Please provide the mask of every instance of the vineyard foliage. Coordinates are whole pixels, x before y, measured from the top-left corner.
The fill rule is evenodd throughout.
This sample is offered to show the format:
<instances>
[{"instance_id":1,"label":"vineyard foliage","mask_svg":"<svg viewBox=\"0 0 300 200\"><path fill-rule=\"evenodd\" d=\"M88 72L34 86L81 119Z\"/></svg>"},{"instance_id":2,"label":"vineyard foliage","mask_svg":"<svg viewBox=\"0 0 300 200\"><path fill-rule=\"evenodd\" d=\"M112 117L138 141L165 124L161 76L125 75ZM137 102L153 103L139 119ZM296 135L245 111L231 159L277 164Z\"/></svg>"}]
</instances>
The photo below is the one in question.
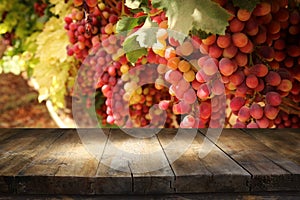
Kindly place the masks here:
<instances>
[{"instance_id":1,"label":"vineyard foliage","mask_svg":"<svg viewBox=\"0 0 300 200\"><path fill-rule=\"evenodd\" d=\"M56 106L62 108L66 105L64 100L66 95L82 98L87 109L95 109L101 126L112 125L123 127L180 127L187 128L222 127L245 128L283 128L287 127L298 128L300 123L300 13L298 0L159 0L125 0L121 1L103 0L67 0L5 1L0 6L0 26L1 42L6 49L0 62L0 71L18 74L23 70L39 84L40 101L50 99ZM75 82L79 88L73 88Z\"/></svg>"}]
</instances>

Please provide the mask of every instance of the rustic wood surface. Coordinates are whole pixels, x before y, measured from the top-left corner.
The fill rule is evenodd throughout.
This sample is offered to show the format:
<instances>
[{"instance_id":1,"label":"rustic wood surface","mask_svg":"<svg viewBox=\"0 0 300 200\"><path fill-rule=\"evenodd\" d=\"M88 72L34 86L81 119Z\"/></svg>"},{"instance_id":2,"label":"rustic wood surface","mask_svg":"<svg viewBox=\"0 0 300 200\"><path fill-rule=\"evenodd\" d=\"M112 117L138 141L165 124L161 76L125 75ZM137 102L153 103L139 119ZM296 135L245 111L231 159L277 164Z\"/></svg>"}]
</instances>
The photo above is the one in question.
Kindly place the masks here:
<instances>
[{"instance_id":1,"label":"rustic wood surface","mask_svg":"<svg viewBox=\"0 0 300 200\"><path fill-rule=\"evenodd\" d=\"M199 153L206 150L202 144L204 139L204 135L197 134L193 142L185 153L179 158L171 164L172 167L175 173L176 179L175 184L176 192L184 193L195 192L217 192L228 191L235 192L244 192L248 191L248 186L250 178L250 174L247 172L236 163L231 160L227 155L215 146L209 154L203 158L199 158ZM181 138L178 138L178 143L174 146L168 148L168 144L174 139L174 135L176 135L177 131L176 129L170 129L169 131L165 131L159 134L158 137L169 160L175 160L171 157L177 156L186 145L184 144L185 138L195 130L184 130L184 133Z\"/></svg>"},{"instance_id":2,"label":"rustic wood surface","mask_svg":"<svg viewBox=\"0 0 300 200\"><path fill-rule=\"evenodd\" d=\"M268 147L251 135L246 133L241 130L235 129L223 129L221 136L217 139L216 145L232 158L232 159L252 175L250 189L252 191L270 191L293 190L300 190L299 178L300 172L300 166L294 162L276 152ZM260 130L260 134L264 134L264 130ZM205 135L205 129L200 131ZM298 155L300 155L300 151L298 151ZM282 133L284 135L284 129ZM285 148L283 147L277 147L280 148Z\"/></svg>"},{"instance_id":3,"label":"rustic wood surface","mask_svg":"<svg viewBox=\"0 0 300 200\"><path fill-rule=\"evenodd\" d=\"M300 192L300 134L297 129L275 130L254 130L224 129L219 138L213 134L207 134L205 129L197 130L181 129L178 135L178 129L164 129L155 135L155 130L138 129L122 131L118 129L104 129L104 135L99 135L98 129L82 129L79 134L78 130L72 129L0 129L0 194L37 195L82 195L167 194L223 192L227 193L280 192Z\"/></svg>"},{"instance_id":4,"label":"rustic wood surface","mask_svg":"<svg viewBox=\"0 0 300 200\"><path fill-rule=\"evenodd\" d=\"M263 135L261 131L262 130L256 129L245 129L245 133L246 132L253 136L271 149L277 152L284 157L289 159L295 162L300 165L300 154L299 156L300 148L300 132L295 129L286 129L282 130L276 129L270 129L264 130Z\"/></svg>"}]
</instances>

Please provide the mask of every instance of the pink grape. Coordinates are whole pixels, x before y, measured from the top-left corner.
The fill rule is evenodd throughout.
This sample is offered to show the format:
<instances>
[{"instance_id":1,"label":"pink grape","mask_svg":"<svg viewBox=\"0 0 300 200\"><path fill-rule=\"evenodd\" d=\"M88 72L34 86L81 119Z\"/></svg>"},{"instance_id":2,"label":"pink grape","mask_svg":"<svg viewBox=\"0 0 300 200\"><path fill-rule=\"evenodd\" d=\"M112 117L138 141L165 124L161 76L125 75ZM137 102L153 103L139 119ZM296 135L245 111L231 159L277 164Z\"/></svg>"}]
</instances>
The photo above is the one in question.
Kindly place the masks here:
<instances>
[{"instance_id":1,"label":"pink grape","mask_svg":"<svg viewBox=\"0 0 300 200\"><path fill-rule=\"evenodd\" d=\"M250 108L250 115L255 119L261 119L263 117L264 111L263 109L259 104L255 103L251 105Z\"/></svg>"},{"instance_id":2,"label":"pink grape","mask_svg":"<svg viewBox=\"0 0 300 200\"><path fill-rule=\"evenodd\" d=\"M195 93L194 89L191 88L187 90L184 94L183 98L185 102L189 104L193 104L197 99L196 93Z\"/></svg>"},{"instance_id":3,"label":"pink grape","mask_svg":"<svg viewBox=\"0 0 300 200\"><path fill-rule=\"evenodd\" d=\"M186 115L188 116L185 116L180 125L181 128L193 128L196 122L195 118L191 115Z\"/></svg>"},{"instance_id":4,"label":"pink grape","mask_svg":"<svg viewBox=\"0 0 300 200\"><path fill-rule=\"evenodd\" d=\"M236 86L238 86L243 83L243 82L245 78L245 76L243 72L241 71L237 71L231 75L229 79L230 79L230 82L234 84Z\"/></svg>"},{"instance_id":5,"label":"pink grape","mask_svg":"<svg viewBox=\"0 0 300 200\"><path fill-rule=\"evenodd\" d=\"M200 104L199 113L200 117L203 119L209 119L211 115L212 109L211 104L207 102L203 102Z\"/></svg>"},{"instance_id":6,"label":"pink grape","mask_svg":"<svg viewBox=\"0 0 300 200\"><path fill-rule=\"evenodd\" d=\"M258 77L265 77L267 75L269 71L267 66L263 64L258 64L254 65L251 69L250 67L250 72L257 76Z\"/></svg>"},{"instance_id":7,"label":"pink grape","mask_svg":"<svg viewBox=\"0 0 300 200\"><path fill-rule=\"evenodd\" d=\"M160 101L159 104L159 108L162 110L167 110L170 104L170 101L166 100L162 100L164 101Z\"/></svg>"},{"instance_id":8,"label":"pink grape","mask_svg":"<svg viewBox=\"0 0 300 200\"><path fill-rule=\"evenodd\" d=\"M247 127L248 128L259 128L258 124L254 122L252 122L248 124Z\"/></svg>"},{"instance_id":9,"label":"pink grape","mask_svg":"<svg viewBox=\"0 0 300 200\"><path fill-rule=\"evenodd\" d=\"M257 87L259 83L259 80L258 79L255 75L251 74L248 76L247 76L246 80L246 84L249 88L253 89Z\"/></svg>"},{"instance_id":10,"label":"pink grape","mask_svg":"<svg viewBox=\"0 0 300 200\"><path fill-rule=\"evenodd\" d=\"M173 113L176 114L185 114L189 113L191 108L190 105L186 104L188 103L183 102L179 102L178 104L173 105Z\"/></svg>"},{"instance_id":11,"label":"pink grape","mask_svg":"<svg viewBox=\"0 0 300 200\"><path fill-rule=\"evenodd\" d=\"M223 74L225 76L229 76L234 72L237 67L236 64L229 59L227 58L222 58L219 63L219 67L221 74Z\"/></svg>"},{"instance_id":12,"label":"pink grape","mask_svg":"<svg viewBox=\"0 0 300 200\"><path fill-rule=\"evenodd\" d=\"M281 83L281 79L280 75L276 72L272 71L269 71L269 72L265 78L267 84L271 85L272 86L277 86Z\"/></svg>"},{"instance_id":13,"label":"pink grape","mask_svg":"<svg viewBox=\"0 0 300 200\"><path fill-rule=\"evenodd\" d=\"M210 94L210 90L207 84L202 84L199 88L197 92L197 96L201 99L204 100L209 98Z\"/></svg>"},{"instance_id":14,"label":"pink grape","mask_svg":"<svg viewBox=\"0 0 300 200\"><path fill-rule=\"evenodd\" d=\"M166 72L165 77L166 80L171 83L174 84L178 82L182 79L182 73L178 72L180 71L174 70L170 70Z\"/></svg>"},{"instance_id":15,"label":"pink grape","mask_svg":"<svg viewBox=\"0 0 300 200\"><path fill-rule=\"evenodd\" d=\"M203 70L205 73L205 74L210 76L215 74L216 72L217 74L218 68L218 60L216 59L211 58L205 61L203 66Z\"/></svg>"},{"instance_id":16,"label":"pink grape","mask_svg":"<svg viewBox=\"0 0 300 200\"><path fill-rule=\"evenodd\" d=\"M238 113L238 118L241 122L245 122L250 119L250 110L247 106L243 106L243 108L242 106Z\"/></svg>"},{"instance_id":17,"label":"pink grape","mask_svg":"<svg viewBox=\"0 0 300 200\"><path fill-rule=\"evenodd\" d=\"M260 118L262 119L257 119L256 122L260 129L261 128L268 128L269 124L269 120L265 117Z\"/></svg>"},{"instance_id":18,"label":"pink grape","mask_svg":"<svg viewBox=\"0 0 300 200\"><path fill-rule=\"evenodd\" d=\"M242 106L244 106L246 101L245 100L244 98L240 97L235 97L231 100L230 105L230 107L232 111L238 111L240 110Z\"/></svg>"},{"instance_id":19,"label":"pink grape","mask_svg":"<svg viewBox=\"0 0 300 200\"><path fill-rule=\"evenodd\" d=\"M275 106L275 107L280 105L282 101L282 99L279 93L275 92L268 92L266 95L266 103L272 105L270 106Z\"/></svg>"},{"instance_id":20,"label":"pink grape","mask_svg":"<svg viewBox=\"0 0 300 200\"><path fill-rule=\"evenodd\" d=\"M265 116L269 119L274 120L277 116L279 112L279 109L276 107L272 106L268 104L267 104L264 109Z\"/></svg>"},{"instance_id":21,"label":"pink grape","mask_svg":"<svg viewBox=\"0 0 300 200\"><path fill-rule=\"evenodd\" d=\"M214 93L216 95L220 95L225 94L225 88L223 83L221 82L223 81L221 81L217 79L218 80L213 81L211 89L212 93Z\"/></svg>"}]
</instances>

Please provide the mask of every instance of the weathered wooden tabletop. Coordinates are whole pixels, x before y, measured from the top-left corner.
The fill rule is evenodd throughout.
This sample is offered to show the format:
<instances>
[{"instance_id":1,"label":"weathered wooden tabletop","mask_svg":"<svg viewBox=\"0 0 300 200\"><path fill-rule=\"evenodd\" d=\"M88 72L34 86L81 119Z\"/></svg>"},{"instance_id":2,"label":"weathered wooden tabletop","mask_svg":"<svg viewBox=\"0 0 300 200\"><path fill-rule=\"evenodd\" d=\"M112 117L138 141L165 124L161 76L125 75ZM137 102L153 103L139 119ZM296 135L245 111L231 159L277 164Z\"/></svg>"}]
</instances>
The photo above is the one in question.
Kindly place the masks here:
<instances>
[{"instance_id":1,"label":"weathered wooden tabletop","mask_svg":"<svg viewBox=\"0 0 300 200\"><path fill-rule=\"evenodd\" d=\"M185 144L184 137L175 138L178 129L165 129L149 138L140 139L132 137L118 129L105 129L105 141L97 147L98 155L92 155L87 151L80 138L76 129L0 129L0 194L44 194L87 195L96 194L167 194L224 192L228 193L271 192L300 192L300 129L294 129L258 130L224 129L219 138L215 139L213 134L206 134L206 129L196 130L184 130L185 136L196 131L196 135L190 144ZM148 156L143 156L144 169L149 169L156 164L162 163L163 167L152 170L142 170L143 166L133 162L127 165L121 162L126 161L114 147L119 146L134 151L137 144L142 147L136 155L142 154L146 155L158 152L156 157ZM212 146L205 157L199 157L199 152L205 151L203 144L204 140ZM85 129L81 132L97 134L98 129ZM171 140L175 145L169 146ZM116 169L120 162L120 170ZM181 151L187 146L185 151Z\"/></svg>"}]
</instances>

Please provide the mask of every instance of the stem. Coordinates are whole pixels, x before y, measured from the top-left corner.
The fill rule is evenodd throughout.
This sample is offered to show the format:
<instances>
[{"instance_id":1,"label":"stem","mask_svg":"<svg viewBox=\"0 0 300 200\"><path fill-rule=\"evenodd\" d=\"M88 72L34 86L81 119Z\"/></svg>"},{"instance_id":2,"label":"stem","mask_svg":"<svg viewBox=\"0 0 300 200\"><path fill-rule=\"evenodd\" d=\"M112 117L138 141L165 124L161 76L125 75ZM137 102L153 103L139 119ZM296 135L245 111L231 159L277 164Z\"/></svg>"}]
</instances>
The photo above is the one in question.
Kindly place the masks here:
<instances>
[{"instance_id":1,"label":"stem","mask_svg":"<svg viewBox=\"0 0 300 200\"><path fill-rule=\"evenodd\" d=\"M101 17L101 18L105 18L104 17L101 10L100 9L98 4L95 6L99 9Z\"/></svg>"},{"instance_id":2,"label":"stem","mask_svg":"<svg viewBox=\"0 0 300 200\"><path fill-rule=\"evenodd\" d=\"M287 113L288 114L293 114L300 115L300 111L299 110L295 110L292 108L286 105L281 105L280 104L279 109Z\"/></svg>"},{"instance_id":3,"label":"stem","mask_svg":"<svg viewBox=\"0 0 300 200\"><path fill-rule=\"evenodd\" d=\"M249 62L250 66L253 66L253 55L254 54L250 53L249 58Z\"/></svg>"},{"instance_id":4,"label":"stem","mask_svg":"<svg viewBox=\"0 0 300 200\"><path fill-rule=\"evenodd\" d=\"M156 12L157 13L149 14L150 17L156 16L162 13L163 11L164 10L160 10Z\"/></svg>"},{"instance_id":5,"label":"stem","mask_svg":"<svg viewBox=\"0 0 300 200\"><path fill-rule=\"evenodd\" d=\"M232 116L233 113L234 112L230 111L229 116L227 118L227 122L230 122L230 120Z\"/></svg>"},{"instance_id":6,"label":"stem","mask_svg":"<svg viewBox=\"0 0 300 200\"><path fill-rule=\"evenodd\" d=\"M252 104L257 96L257 94L260 94L256 91L254 91L253 97L249 99L249 104Z\"/></svg>"},{"instance_id":7,"label":"stem","mask_svg":"<svg viewBox=\"0 0 300 200\"><path fill-rule=\"evenodd\" d=\"M125 11L125 0L122 0L122 7L121 16L128 16L128 15Z\"/></svg>"},{"instance_id":8,"label":"stem","mask_svg":"<svg viewBox=\"0 0 300 200\"><path fill-rule=\"evenodd\" d=\"M300 111L300 107L294 103L285 98L283 98L283 105L289 106L290 107L296 110Z\"/></svg>"}]
</instances>

